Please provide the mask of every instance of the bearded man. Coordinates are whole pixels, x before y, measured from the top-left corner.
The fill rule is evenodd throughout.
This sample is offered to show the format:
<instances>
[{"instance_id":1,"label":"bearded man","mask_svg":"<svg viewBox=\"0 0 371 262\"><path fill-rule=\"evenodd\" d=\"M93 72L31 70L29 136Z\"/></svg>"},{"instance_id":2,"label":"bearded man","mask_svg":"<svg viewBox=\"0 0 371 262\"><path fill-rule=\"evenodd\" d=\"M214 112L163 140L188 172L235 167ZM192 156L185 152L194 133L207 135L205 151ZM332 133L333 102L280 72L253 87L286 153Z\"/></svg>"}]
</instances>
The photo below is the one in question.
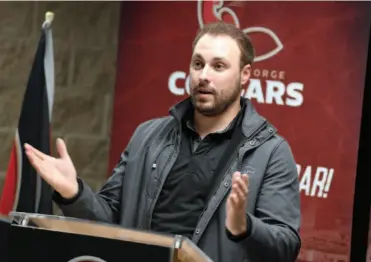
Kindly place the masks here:
<instances>
[{"instance_id":1,"label":"bearded man","mask_svg":"<svg viewBox=\"0 0 371 262\"><path fill-rule=\"evenodd\" d=\"M206 25L198 32L192 47L193 51L190 63L191 96L170 109L170 116L150 120L138 126L108 181L98 193L94 193L86 183L79 178L63 141L58 138L57 147L60 159L45 155L30 145L25 145L26 153L38 173L55 189L54 200L66 216L119 224L124 227L186 236L191 240L215 262L294 262L299 252L301 244L299 233L300 221L300 204L298 175L294 159L289 144L266 119L258 114L249 100L241 97L241 90L251 76L251 67L254 57L254 49L248 37L234 25L221 22Z\"/></svg>"}]
</instances>

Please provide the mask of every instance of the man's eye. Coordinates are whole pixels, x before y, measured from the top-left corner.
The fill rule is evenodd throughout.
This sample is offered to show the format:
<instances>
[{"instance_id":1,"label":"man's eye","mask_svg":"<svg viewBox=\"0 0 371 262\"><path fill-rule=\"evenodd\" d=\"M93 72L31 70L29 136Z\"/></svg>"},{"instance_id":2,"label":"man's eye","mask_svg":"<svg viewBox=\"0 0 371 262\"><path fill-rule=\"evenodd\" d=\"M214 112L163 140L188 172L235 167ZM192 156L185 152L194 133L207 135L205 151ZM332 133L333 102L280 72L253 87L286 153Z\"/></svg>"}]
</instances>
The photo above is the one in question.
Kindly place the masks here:
<instances>
[{"instance_id":1,"label":"man's eye","mask_svg":"<svg viewBox=\"0 0 371 262\"><path fill-rule=\"evenodd\" d=\"M198 61L194 61L196 62L193 62L193 67L197 69L203 68L202 67L202 63Z\"/></svg>"},{"instance_id":2,"label":"man's eye","mask_svg":"<svg viewBox=\"0 0 371 262\"><path fill-rule=\"evenodd\" d=\"M220 63L217 63L215 66L216 69L219 70L224 69L225 65L224 67L224 64Z\"/></svg>"}]
</instances>

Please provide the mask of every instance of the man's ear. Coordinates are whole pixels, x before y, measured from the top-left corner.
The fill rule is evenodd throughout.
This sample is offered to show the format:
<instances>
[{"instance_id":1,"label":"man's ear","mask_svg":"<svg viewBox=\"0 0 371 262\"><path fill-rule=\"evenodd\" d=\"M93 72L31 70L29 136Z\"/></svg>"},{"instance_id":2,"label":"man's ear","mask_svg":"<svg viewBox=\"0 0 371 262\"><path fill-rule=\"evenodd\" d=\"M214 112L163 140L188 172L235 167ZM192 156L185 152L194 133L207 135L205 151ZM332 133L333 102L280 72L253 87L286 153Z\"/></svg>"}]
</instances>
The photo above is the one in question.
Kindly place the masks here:
<instances>
[{"instance_id":1,"label":"man's ear","mask_svg":"<svg viewBox=\"0 0 371 262\"><path fill-rule=\"evenodd\" d=\"M242 68L241 73L241 86L246 84L249 79L251 75L251 65L249 64L247 65L246 65Z\"/></svg>"}]
</instances>

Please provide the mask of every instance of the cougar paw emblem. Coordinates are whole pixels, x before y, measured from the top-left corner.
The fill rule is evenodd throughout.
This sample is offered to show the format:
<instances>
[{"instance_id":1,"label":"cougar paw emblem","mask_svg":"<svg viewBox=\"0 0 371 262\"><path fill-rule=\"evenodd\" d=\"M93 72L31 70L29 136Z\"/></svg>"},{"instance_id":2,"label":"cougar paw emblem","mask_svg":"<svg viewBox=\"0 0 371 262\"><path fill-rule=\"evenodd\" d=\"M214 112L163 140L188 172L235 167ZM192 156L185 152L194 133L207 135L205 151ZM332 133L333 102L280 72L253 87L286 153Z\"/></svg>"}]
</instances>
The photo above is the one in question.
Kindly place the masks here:
<instances>
[{"instance_id":1,"label":"cougar paw emblem","mask_svg":"<svg viewBox=\"0 0 371 262\"><path fill-rule=\"evenodd\" d=\"M224 6L224 1L221 0L211 1L198 0L197 7L197 12L198 22L201 29L205 23L209 23L219 21L224 21L235 24L239 28L241 28L240 24L239 19L236 14L231 8ZM273 40L275 44L275 48L265 53L257 55L254 60L254 62L262 61L270 58L274 56L280 52L283 48L283 44L279 38L271 29L264 27L257 26L255 27L248 27L243 30L244 33L248 35L252 33L262 33L267 35Z\"/></svg>"},{"instance_id":2,"label":"cougar paw emblem","mask_svg":"<svg viewBox=\"0 0 371 262\"><path fill-rule=\"evenodd\" d=\"M82 256L76 257L68 261L69 262L106 262L106 261L100 258L92 256L84 255L86 256Z\"/></svg>"}]
</instances>

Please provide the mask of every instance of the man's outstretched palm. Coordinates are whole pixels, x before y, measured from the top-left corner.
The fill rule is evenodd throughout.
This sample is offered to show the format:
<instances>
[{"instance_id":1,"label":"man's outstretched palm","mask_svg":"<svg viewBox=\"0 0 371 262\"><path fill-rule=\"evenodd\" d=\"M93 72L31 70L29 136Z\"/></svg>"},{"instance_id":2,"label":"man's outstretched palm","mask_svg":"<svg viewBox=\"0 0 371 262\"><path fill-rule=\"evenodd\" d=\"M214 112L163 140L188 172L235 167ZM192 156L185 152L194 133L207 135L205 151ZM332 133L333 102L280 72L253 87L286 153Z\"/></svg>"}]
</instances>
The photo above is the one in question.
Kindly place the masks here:
<instances>
[{"instance_id":1,"label":"man's outstretched palm","mask_svg":"<svg viewBox=\"0 0 371 262\"><path fill-rule=\"evenodd\" d=\"M65 198L70 198L74 196L78 191L78 184L76 178L76 171L71 159L67 151L66 145L62 139L57 139L56 144L57 151L60 157L61 158L55 158L47 155L41 152L30 145L25 143L25 152L30 161L31 164L44 180L54 188L58 192Z\"/></svg>"},{"instance_id":2,"label":"man's outstretched palm","mask_svg":"<svg viewBox=\"0 0 371 262\"><path fill-rule=\"evenodd\" d=\"M227 200L226 211L226 227L232 234L237 235L243 234L247 231L246 208L247 203L248 187L248 178L247 174L242 174L239 172L234 172L232 179L231 191L229 195Z\"/></svg>"}]
</instances>

